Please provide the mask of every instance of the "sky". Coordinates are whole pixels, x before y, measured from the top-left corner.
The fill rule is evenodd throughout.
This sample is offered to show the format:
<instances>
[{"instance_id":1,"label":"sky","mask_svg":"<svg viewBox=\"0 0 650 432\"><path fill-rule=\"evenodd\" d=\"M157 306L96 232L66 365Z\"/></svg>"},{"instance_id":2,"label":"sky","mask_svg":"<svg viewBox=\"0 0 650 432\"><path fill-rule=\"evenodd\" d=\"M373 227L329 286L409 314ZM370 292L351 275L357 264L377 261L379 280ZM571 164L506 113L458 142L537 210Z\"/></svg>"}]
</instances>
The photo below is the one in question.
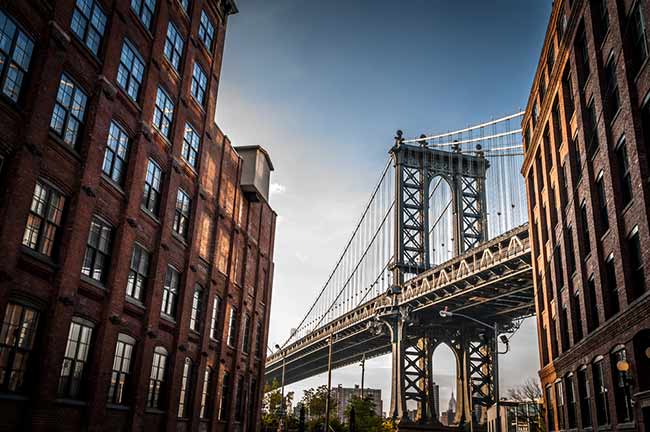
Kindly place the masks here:
<instances>
[{"instance_id":1,"label":"sky","mask_svg":"<svg viewBox=\"0 0 650 432\"><path fill-rule=\"evenodd\" d=\"M235 146L262 145L269 153L276 170L272 173L270 203L278 215L269 345L282 344L297 325L323 285L350 236L386 160L396 129L402 129L406 137L458 129L525 109L552 5L550 0L328 0L236 0L240 12L229 19L219 93L216 120ZM506 389L537 375L539 365L535 319L528 319L511 341L511 351L501 359L501 389ZM385 411L390 399L390 360L385 356L366 362L366 386L381 389ZM455 372L451 351L442 348L434 355L434 377L440 385L441 405L446 408ZM360 381L360 367L350 366L333 372L333 385L352 386ZM290 386L299 401L305 388L326 384L326 376L321 375Z\"/></svg>"}]
</instances>

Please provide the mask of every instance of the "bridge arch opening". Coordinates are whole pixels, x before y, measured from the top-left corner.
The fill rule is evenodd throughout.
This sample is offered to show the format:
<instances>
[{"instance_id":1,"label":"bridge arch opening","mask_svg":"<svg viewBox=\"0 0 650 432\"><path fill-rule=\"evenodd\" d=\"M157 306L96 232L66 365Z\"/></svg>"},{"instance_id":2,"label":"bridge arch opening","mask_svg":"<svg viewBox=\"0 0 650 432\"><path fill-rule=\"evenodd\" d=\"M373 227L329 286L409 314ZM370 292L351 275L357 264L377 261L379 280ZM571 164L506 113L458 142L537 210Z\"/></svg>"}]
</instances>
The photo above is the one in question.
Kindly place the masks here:
<instances>
[{"instance_id":1,"label":"bridge arch opening","mask_svg":"<svg viewBox=\"0 0 650 432\"><path fill-rule=\"evenodd\" d=\"M432 361L432 369L434 382L438 387L437 392L434 387L434 405L437 410L438 419L444 424L452 425L457 423L457 413L459 405L459 390L458 375L459 359L456 353L446 342L442 342L434 347ZM437 396L437 403L435 400Z\"/></svg>"},{"instance_id":2,"label":"bridge arch opening","mask_svg":"<svg viewBox=\"0 0 650 432\"><path fill-rule=\"evenodd\" d=\"M453 258L455 249L454 226L454 220L453 215L454 211L453 198L453 193L449 179L443 176L436 176L431 180L428 193L429 197L429 248L431 264L435 266Z\"/></svg>"}]
</instances>

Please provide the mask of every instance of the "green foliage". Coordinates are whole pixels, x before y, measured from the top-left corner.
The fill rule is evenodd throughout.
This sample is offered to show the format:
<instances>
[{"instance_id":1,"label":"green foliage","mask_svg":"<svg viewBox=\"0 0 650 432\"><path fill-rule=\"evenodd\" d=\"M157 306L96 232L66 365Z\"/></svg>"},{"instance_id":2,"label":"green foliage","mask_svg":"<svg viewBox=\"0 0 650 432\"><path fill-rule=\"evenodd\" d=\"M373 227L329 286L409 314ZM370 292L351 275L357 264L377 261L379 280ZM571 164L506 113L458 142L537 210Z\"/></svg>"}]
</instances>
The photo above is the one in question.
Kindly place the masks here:
<instances>
[{"instance_id":1,"label":"green foliage","mask_svg":"<svg viewBox=\"0 0 650 432\"><path fill-rule=\"evenodd\" d=\"M362 399L354 395L345 411L346 418L350 418L351 409L354 408L355 414L355 420L356 432L383 432L384 430L382 419L375 413L375 403L371 397L365 397Z\"/></svg>"},{"instance_id":2,"label":"green foliage","mask_svg":"<svg viewBox=\"0 0 650 432\"><path fill-rule=\"evenodd\" d=\"M326 404L327 398L327 385L322 385L315 389L312 388L304 391L304 396L302 400L302 403L305 407L307 414L311 419L325 417ZM330 401L330 418L336 415L336 400L331 398Z\"/></svg>"}]
</instances>

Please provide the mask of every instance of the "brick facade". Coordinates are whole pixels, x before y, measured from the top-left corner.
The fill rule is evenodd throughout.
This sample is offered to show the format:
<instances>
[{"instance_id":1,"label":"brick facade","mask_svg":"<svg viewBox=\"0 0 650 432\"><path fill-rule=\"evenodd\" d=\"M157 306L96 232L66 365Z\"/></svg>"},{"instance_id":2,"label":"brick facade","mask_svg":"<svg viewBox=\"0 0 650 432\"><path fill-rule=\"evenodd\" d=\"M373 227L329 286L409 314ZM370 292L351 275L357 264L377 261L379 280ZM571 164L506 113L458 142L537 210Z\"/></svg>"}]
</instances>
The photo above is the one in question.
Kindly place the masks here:
<instances>
[{"instance_id":1,"label":"brick facade","mask_svg":"<svg viewBox=\"0 0 650 432\"><path fill-rule=\"evenodd\" d=\"M0 376L0 431L63 431L253 431L258 429L273 275L273 253L276 215L266 202L250 202L239 186L243 160L214 121L227 18L237 10L232 0L37 0L0 2L0 83L0 278ZM160 167L159 195L148 210L143 198L148 189L150 160ZM120 162L107 146L121 129L128 149ZM173 101L173 110L155 110L160 88ZM172 22L181 41L175 56L168 26ZM86 99L67 98L64 92L75 86ZM162 359L159 390L151 376ZM188 206L178 206L179 189L189 197ZM38 190L48 212L40 212L35 194ZM187 124L193 129L199 149L192 147ZM148 261L139 260L133 249L148 252ZM26 70L19 83L14 77L21 68ZM95 238L88 231L105 225ZM124 369L115 366L125 356ZM57 219L56 202L63 212ZM163 124L168 113L172 124ZM194 72L198 63L203 73Z\"/></svg>"},{"instance_id":2,"label":"brick facade","mask_svg":"<svg viewBox=\"0 0 650 432\"><path fill-rule=\"evenodd\" d=\"M648 216L650 203L650 73L648 43L650 16L650 0L565 0L554 2L545 42L522 126L526 156L522 172L527 180L541 368L540 373L545 400L548 430L650 430L650 246L650 228Z\"/></svg>"}]
</instances>

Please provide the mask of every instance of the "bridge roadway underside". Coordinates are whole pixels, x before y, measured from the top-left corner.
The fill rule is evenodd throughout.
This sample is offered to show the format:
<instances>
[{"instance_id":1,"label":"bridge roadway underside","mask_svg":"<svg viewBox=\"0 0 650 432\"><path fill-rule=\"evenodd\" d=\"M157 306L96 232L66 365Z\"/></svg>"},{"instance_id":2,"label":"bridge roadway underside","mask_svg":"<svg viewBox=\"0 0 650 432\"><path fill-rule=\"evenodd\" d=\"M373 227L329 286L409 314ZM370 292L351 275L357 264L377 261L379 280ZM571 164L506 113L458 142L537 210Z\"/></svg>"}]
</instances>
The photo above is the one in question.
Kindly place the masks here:
<instances>
[{"instance_id":1,"label":"bridge roadway underside","mask_svg":"<svg viewBox=\"0 0 650 432\"><path fill-rule=\"evenodd\" d=\"M514 321L534 314L533 280L527 225L522 225L416 277L405 284L397 301L398 306L407 308L409 316L406 326L406 335L414 338L426 332L434 333L457 330L480 333L484 331L462 317L442 318L438 312L446 307L450 311L460 312L490 323L498 322L501 329L507 329ZM294 383L327 371L329 335L334 335L332 350L332 369L358 363L365 353L366 360L391 352L390 331L376 319L376 312L394 300L383 294L368 302L320 329L313 332L268 358L266 368L266 382L271 383L275 380L281 382L283 355L285 360L285 384Z\"/></svg>"}]
</instances>

